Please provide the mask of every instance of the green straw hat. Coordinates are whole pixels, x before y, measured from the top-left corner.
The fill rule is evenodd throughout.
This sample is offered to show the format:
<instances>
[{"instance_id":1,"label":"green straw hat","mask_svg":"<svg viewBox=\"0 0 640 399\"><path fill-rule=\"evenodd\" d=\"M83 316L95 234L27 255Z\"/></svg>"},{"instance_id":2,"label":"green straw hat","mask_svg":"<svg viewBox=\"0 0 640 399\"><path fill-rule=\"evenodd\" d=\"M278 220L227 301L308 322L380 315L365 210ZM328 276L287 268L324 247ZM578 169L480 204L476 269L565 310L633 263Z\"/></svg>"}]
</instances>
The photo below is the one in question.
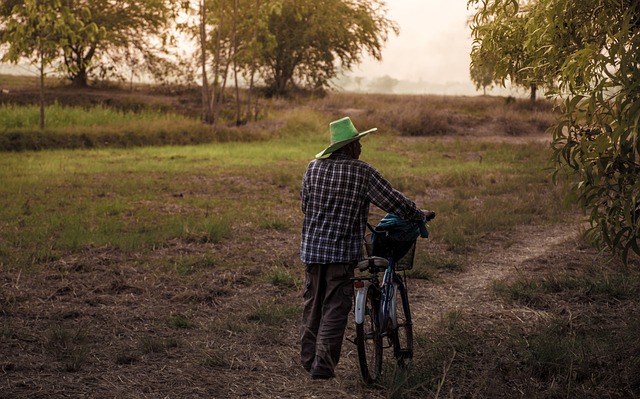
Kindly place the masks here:
<instances>
[{"instance_id":1,"label":"green straw hat","mask_svg":"<svg viewBox=\"0 0 640 399\"><path fill-rule=\"evenodd\" d=\"M316 159L320 158L335 151L373 131L377 130L377 128L370 129L361 133L358 132L349 117L345 117L330 123L330 136L331 142L330 146L315 156Z\"/></svg>"}]
</instances>

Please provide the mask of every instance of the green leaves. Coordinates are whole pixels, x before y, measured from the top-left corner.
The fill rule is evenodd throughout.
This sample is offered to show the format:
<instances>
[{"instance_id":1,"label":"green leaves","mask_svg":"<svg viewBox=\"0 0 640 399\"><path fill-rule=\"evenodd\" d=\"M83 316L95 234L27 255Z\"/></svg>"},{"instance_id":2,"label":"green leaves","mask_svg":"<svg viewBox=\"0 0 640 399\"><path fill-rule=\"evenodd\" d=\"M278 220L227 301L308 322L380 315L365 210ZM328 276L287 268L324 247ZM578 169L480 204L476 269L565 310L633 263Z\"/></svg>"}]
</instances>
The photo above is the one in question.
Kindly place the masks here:
<instances>
[{"instance_id":1,"label":"green leaves","mask_svg":"<svg viewBox=\"0 0 640 399\"><path fill-rule=\"evenodd\" d=\"M389 34L398 32L397 24L386 17L384 2L377 0L372 1L358 0L354 1L336 0L279 0L280 7L271 11L267 16L269 33L275 42L274 48L265 49L261 55L268 73L267 80L271 85L272 94L283 94L291 83L304 83L311 88L326 88L329 80L337 75L338 68L349 69L360 61L365 52L378 60L381 56L382 47Z\"/></svg>"},{"instance_id":2,"label":"green leaves","mask_svg":"<svg viewBox=\"0 0 640 399\"><path fill-rule=\"evenodd\" d=\"M95 59L103 70L114 69L112 65L101 64L108 62L123 64L123 58L145 57L148 62L153 48L151 38L158 37L164 43L172 21L174 9L178 4L172 0L146 0L133 2L127 1L91 0L80 2L65 0L42 1L30 0L14 0L15 5L10 11L4 3L0 8L0 24L7 28L0 35L0 42L8 44L10 50L2 57L6 61L16 62L23 57L33 60L41 54L47 59L48 63L57 65L75 83L86 86L89 73L96 67Z\"/></svg>"},{"instance_id":3,"label":"green leaves","mask_svg":"<svg viewBox=\"0 0 640 399\"><path fill-rule=\"evenodd\" d=\"M17 62L22 56L31 59L35 62L39 60L41 56L48 60L52 58L57 50L57 37L64 27L58 22L60 14L56 6L60 2L38 2L34 0L27 0L22 4L15 5L12 11L13 18L9 20L3 33L2 40L9 43L9 48L2 61Z\"/></svg>"},{"instance_id":4,"label":"green leaves","mask_svg":"<svg viewBox=\"0 0 640 399\"><path fill-rule=\"evenodd\" d=\"M509 13L514 7L511 1L499 0L483 1L476 15L472 29L476 39L472 56L480 57L489 49L505 62L496 66L495 75L521 84L529 79L541 82L553 83L555 95L564 99L560 104L562 113L556 125L550 129L556 164L555 179L564 175L573 181L573 193L593 224L589 234L596 245L605 245L626 261L632 252L639 254L640 217L640 142L638 130L640 125L640 73L637 57L640 52L640 30L638 26L638 6L633 7L631 0L612 2L601 0L586 2L579 0L550 0L522 1L516 13ZM507 31L506 24L517 21L521 17L527 30L521 46L510 36L499 33ZM468 3L479 4L479 0Z\"/></svg>"}]
</instances>

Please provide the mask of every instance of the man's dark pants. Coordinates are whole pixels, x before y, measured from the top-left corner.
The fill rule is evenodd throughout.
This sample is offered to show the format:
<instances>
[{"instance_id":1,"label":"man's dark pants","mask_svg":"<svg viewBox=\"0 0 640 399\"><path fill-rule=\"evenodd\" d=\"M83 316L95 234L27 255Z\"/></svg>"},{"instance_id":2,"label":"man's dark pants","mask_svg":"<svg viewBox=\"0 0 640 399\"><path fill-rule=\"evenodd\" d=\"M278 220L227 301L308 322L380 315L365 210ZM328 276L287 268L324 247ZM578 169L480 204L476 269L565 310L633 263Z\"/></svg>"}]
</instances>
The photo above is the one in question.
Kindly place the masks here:
<instances>
[{"instance_id":1,"label":"man's dark pants","mask_svg":"<svg viewBox=\"0 0 640 399\"><path fill-rule=\"evenodd\" d=\"M334 375L334 369L339 361L345 328L352 303L354 288L350 278L354 276L354 263L334 263L332 264L314 264L306 265L303 316L301 331L301 362L303 367L311 373L312 377L330 377Z\"/></svg>"}]
</instances>

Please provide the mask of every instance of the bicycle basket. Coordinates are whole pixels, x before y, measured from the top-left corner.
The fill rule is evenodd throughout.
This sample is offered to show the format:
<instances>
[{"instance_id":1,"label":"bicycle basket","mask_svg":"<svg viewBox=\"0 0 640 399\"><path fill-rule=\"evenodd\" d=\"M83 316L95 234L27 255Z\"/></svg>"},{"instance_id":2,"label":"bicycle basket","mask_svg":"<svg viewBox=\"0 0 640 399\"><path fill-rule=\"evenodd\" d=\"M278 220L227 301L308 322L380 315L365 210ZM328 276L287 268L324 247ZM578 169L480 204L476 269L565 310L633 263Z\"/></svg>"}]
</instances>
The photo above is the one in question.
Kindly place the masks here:
<instances>
[{"instance_id":1,"label":"bicycle basket","mask_svg":"<svg viewBox=\"0 0 640 399\"><path fill-rule=\"evenodd\" d=\"M396 241L381 234L369 233L365 235L364 240L365 251L368 257L377 256L385 258L393 257L396 265L396 270L400 271L412 269L415 252L415 248L416 240L410 241Z\"/></svg>"},{"instance_id":2,"label":"bicycle basket","mask_svg":"<svg viewBox=\"0 0 640 399\"><path fill-rule=\"evenodd\" d=\"M415 251L416 241L411 242L409 247L406 251L403 256L396 260L396 270L400 271L407 270L412 270L413 266Z\"/></svg>"}]
</instances>

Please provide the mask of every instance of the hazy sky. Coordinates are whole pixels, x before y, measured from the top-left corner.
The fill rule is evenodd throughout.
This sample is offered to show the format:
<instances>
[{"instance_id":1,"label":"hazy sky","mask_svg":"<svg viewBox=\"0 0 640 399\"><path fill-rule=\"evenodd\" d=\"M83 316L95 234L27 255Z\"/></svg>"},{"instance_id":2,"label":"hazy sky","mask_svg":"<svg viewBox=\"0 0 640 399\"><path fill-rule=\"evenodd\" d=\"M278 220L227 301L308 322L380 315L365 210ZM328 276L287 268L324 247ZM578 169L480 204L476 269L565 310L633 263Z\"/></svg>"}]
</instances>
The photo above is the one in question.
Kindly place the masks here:
<instances>
[{"instance_id":1,"label":"hazy sky","mask_svg":"<svg viewBox=\"0 0 640 399\"><path fill-rule=\"evenodd\" d=\"M395 79L444 84L448 82L470 82L469 73L469 56L472 42L467 22L474 10L467 10L467 0L386 0L389 18L397 22L401 33L397 36L391 35L384 49L382 62L378 62L369 58L357 68L353 70L352 76L378 77L387 75Z\"/></svg>"}]
</instances>

